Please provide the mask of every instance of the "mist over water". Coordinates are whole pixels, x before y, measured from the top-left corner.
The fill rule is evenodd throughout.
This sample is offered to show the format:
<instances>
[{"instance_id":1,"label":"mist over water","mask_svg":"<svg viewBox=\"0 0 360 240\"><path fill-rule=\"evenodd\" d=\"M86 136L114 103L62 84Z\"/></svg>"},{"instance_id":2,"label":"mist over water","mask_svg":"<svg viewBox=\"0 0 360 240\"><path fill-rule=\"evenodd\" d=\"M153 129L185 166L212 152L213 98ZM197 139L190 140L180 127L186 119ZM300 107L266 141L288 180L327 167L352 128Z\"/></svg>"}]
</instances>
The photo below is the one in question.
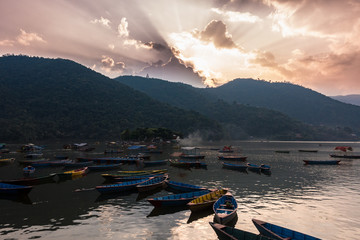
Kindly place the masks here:
<instances>
[{"instance_id":1,"label":"mist over water","mask_svg":"<svg viewBox=\"0 0 360 240\"><path fill-rule=\"evenodd\" d=\"M320 165L308 166L303 164L303 160L329 160L335 146L348 144L354 148L354 154L359 155L360 143L308 142L229 142L198 145L193 142L181 142L185 146L193 146L200 147L201 154L206 156L204 160L208 165L207 169L196 169L186 170L168 166L153 167L144 169L154 169L167 168L171 180L213 188L227 187L238 201L238 217L235 227L255 233L258 232L250 220L254 218L266 221L324 239L360 239L360 211L356 211L360 205L360 159L341 160L340 165ZM102 196L92 188L105 182L100 172L90 172L87 176L75 180L34 186L27 199L6 199L3 195L0 199L1 216L0 221L0 239L67 239L71 238L86 239L218 239L208 223L213 220L214 214L210 211L192 215L189 209L179 208L156 210L145 199L173 193L163 190L144 197L135 192L111 196ZM217 157L220 153L210 149L221 148L225 145L232 145L236 151L248 157L248 162L256 164L264 163L272 167L271 175L260 174L249 171L243 172L224 169ZM92 152L84 153L62 150L62 144L54 143L47 146L43 154L47 157L58 155L67 155L71 158L82 156L103 157L104 144L95 145L96 149ZM0 179L6 179L22 177L22 165L16 163L0 166ZM152 154L151 160L168 159L173 152L180 150L170 145L163 145L164 154ZM42 168L36 172L39 176L54 172L63 172L63 168ZM136 165L124 165L121 170L137 170ZM23 154L11 153L10 155L18 160L23 158ZM319 150L315 153L299 152L300 149ZM290 153L276 153L275 150L288 150ZM12 150L18 147L9 145Z\"/></svg>"}]
</instances>

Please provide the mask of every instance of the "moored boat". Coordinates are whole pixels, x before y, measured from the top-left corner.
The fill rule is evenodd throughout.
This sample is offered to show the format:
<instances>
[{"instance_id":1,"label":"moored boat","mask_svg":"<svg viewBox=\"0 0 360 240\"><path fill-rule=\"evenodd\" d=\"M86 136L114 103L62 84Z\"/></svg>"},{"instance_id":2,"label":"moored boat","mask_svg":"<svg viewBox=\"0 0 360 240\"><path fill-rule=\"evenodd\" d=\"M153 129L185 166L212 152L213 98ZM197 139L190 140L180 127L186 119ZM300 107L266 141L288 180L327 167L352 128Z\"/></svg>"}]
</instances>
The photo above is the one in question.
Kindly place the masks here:
<instances>
[{"instance_id":1,"label":"moored boat","mask_svg":"<svg viewBox=\"0 0 360 240\"><path fill-rule=\"evenodd\" d=\"M166 173L165 175L156 177L152 177L147 181L137 185L136 187L139 192L143 192L150 191L154 190L158 188L163 188L165 185L165 181L168 177L168 175Z\"/></svg>"},{"instance_id":2,"label":"moored boat","mask_svg":"<svg viewBox=\"0 0 360 240\"><path fill-rule=\"evenodd\" d=\"M247 165L234 164L228 163L223 162L222 164L223 168L234 170L242 171L246 171L248 167Z\"/></svg>"},{"instance_id":3,"label":"moored boat","mask_svg":"<svg viewBox=\"0 0 360 240\"><path fill-rule=\"evenodd\" d=\"M31 166L27 166L23 168L23 174L25 175L29 175L34 173L35 171L35 167Z\"/></svg>"},{"instance_id":4,"label":"moored boat","mask_svg":"<svg viewBox=\"0 0 360 240\"><path fill-rule=\"evenodd\" d=\"M15 161L15 158L6 158L4 159L0 159L0 164L4 164L11 163Z\"/></svg>"},{"instance_id":5,"label":"moored boat","mask_svg":"<svg viewBox=\"0 0 360 240\"><path fill-rule=\"evenodd\" d=\"M245 161L247 158L247 156L233 155L224 155L222 156L218 156L219 161L220 160L235 161Z\"/></svg>"},{"instance_id":6,"label":"moored boat","mask_svg":"<svg viewBox=\"0 0 360 240\"><path fill-rule=\"evenodd\" d=\"M180 182L170 181L172 180L166 180L165 182L167 186L167 189L176 192L192 192L197 191L206 190L206 188L200 186L188 184Z\"/></svg>"},{"instance_id":7,"label":"moored boat","mask_svg":"<svg viewBox=\"0 0 360 240\"><path fill-rule=\"evenodd\" d=\"M86 175L89 169L87 168L89 167L84 167L82 168L68 171L62 172L64 173L59 173L57 174L60 179L69 179L73 177L77 177Z\"/></svg>"},{"instance_id":8,"label":"moored boat","mask_svg":"<svg viewBox=\"0 0 360 240\"><path fill-rule=\"evenodd\" d=\"M209 223L217 235L220 240L271 240L273 239L262 235L259 235L246 231L232 227L231 227L217 223L209 222Z\"/></svg>"},{"instance_id":9,"label":"moored boat","mask_svg":"<svg viewBox=\"0 0 360 240\"><path fill-rule=\"evenodd\" d=\"M237 216L237 209L238 205L235 199L232 195L232 194L228 192L223 196L221 197L214 203L213 208L215 215L215 221L221 224L227 224Z\"/></svg>"},{"instance_id":10,"label":"moored boat","mask_svg":"<svg viewBox=\"0 0 360 240\"><path fill-rule=\"evenodd\" d=\"M297 151L302 152L314 153L317 153L319 151L317 150L311 150L301 149Z\"/></svg>"},{"instance_id":11,"label":"moored boat","mask_svg":"<svg viewBox=\"0 0 360 240\"><path fill-rule=\"evenodd\" d=\"M96 190L98 191L102 194L121 193L122 192L131 190L136 189L136 186L140 184L149 180L149 178L145 179L142 179L134 181L130 181L119 183L106 185L96 186Z\"/></svg>"},{"instance_id":12,"label":"moored boat","mask_svg":"<svg viewBox=\"0 0 360 240\"><path fill-rule=\"evenodd\" d=\"M16 195L27 194L32 190L32 186L26 186L11 184L4 183L0 183L0 194L12 195Z\"/></svg>"},{"instance_id":13,"label":"moored boat","mask_svg":"<svg viewBox=\"0 0 360 240\"><path fill-rule=\"evenodd\" d=\"M160 177L165 175L162 173L159 174L139 175L131 176L132 175L127 175L109 174L102 174L102 178L103 176L107 181L116 182L134 181L136 180L145 179L153 177Z\"/></svg>"},{"instance_id":14,"label":"moored boat","mask_svg":"<svg viewBox=\"0 0 360 240\"><path fill-rule=\"evenodd\" d=\"M261 170L261 167L260 166L255 164L247 163L247 167L249 167L247 169L251 171L258 172L262 171Z\"/></svg>"},{"instance_id":15,"label":"moored boat","mask_svg":"<svg viewBox=\"0 0 360 240\"><path fill-rule=\"evenodd\" d=\"M118 174L121 175L129 175L127 176L134 175L132 176L137 175L144 175L153 174L166 173L167 171L167 169L160 169L156 170L147 170L131 171L118 171Z\"/></svg>"},{"instance_id":16,"label":"moored boat","mask_svg":"<svg viewBox=\"0 0 360 240\"><path fill-rule=\"evenodd\" d=\"M79 162L73 161L71 161L66 163L65 162L64 167L68 168L77 167L84 167L89 166L94 164L94 162L92 161Z\"/></svg>"},{"instance_id":17,"label":"moored boat","mask_svg":"<svg viewBox=\"0 0 360 240\"><path fill-rule=\"evenodd\" d=\"M306 165L321 165L319 164L324 165L336 165L340 163L340 160L303 160Z\"/></svg>"},{"instance_id":18,"label":"moored boat","mask_svg":"<svg viewBox=\"0 0 360 240\"><path fill-rule=\"evenodd\" d=\"M151 203L154 207L175 206L184 206L193 199L206 194L210 192L210 190L202 190L204 191L191 192L169 195L161 197L147 199L147 201Z\"/></svg>"},{"instance_id":19,"label":"moored boat","mask_svg":"<svg viewBox=\"0 0 360 240\"><path fill-rule=\"evenodd\" d=\"M102 171L115 169L119 168L124 164L122 163L118 163L116 164L105 164L93 165L89 165L88 167L90 171Z\"/></svg>"},{"instance_id":20,"label":"moored boat","mask_svg":"<svg viewBox=\"0 0 360 240\"><path fill-rule=\"evenodd\" d=\"M196 198L188 203L187 204L187 205L192 212L199 211L211 208L216 201L221 197L227 193L228 189L220 189L208 193L197 198Z\"/></svg>"},{"instance_id":21,"label":"moored boat","mask_svg":"<svg viewBox=\"0 0 360 240\"><path fill-rule=\"evenodd\" d=\"M169 160L158 160L156 161L142 161L142 163L143 163L145 167L151 166L166 165L168 161Z\"/></svg>"},{"instance_id":22,"label":"moored boat","mask_svg":"<svg viewBox=\"0 0 360 240\"><path fill-rule=\"evenodd\" d=\"M360 155L342 155L334 154L330 154L330 157L337 158L353 159L360 159Z\"/></svg>"},{"instance_id":23,"label":"moored boat","mask_svg":"<svg viewBox=\"0 0 360 240\"><path fill-rule=\"evenodd\" d=\"M286 228L273 224L259 220L255 219L252 219L253 222L255 226L262 235L269 237L276 240L289 240L287 239L296 240L320 240L320 239L303 233L299 232Z\"/></svg>"},{"instance_id":24,"label":"moored boat","mask_svg":"<svg viewBox=\"0 0 360 240\"><path fill-rule=\"evenodd\" d=\"M54 178L56 175L56 173L52 173L50 174L45 176L37 177L29 177L17 179L11 180L0 180L0 182L4 183L20 185L26 185L26 186L42 184L47 183L55 182L54 179Z\"/></svg>"},{"instance_id":25,"label":"moored boat","mask_svg":"<svg viewBox=\"0 0 360 240\"><path fill-rule=\"evenodd\" d=\"M171 160L170 158L169 162L171 166L182 168L207 168L207 164L203 162L196 161L192 161L176 160Z\"/></svg>"}]
</instances>

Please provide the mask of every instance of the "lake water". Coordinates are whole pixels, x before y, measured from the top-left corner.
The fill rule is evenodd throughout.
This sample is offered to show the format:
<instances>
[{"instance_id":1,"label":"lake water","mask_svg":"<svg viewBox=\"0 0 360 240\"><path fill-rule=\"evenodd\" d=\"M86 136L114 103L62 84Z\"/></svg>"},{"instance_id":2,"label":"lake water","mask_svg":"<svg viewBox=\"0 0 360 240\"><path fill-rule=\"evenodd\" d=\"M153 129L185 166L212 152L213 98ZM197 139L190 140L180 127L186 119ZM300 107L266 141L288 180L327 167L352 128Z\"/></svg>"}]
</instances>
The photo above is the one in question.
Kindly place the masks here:
<instances>
[{"instance_id":1,"label":"lake water","mask_svg":"<svg viewBox=\"0 0 360 240\"><path fill-rule=\"evenodd\" d=\"M213 188L227 187L238 201L238 217L235 227L252 232L258 233L251 221L252 218L263 220L324 239L360 239L360 159L342 160L339 165L304 165L302 160L308 159L329 160L335 146L348 144L354 148L354 154L360 155L360 143L310 142L234 142L199 146L209 168L187 170L168 166L153 167L148 169L167 168L171 180ZM102 197L93 187L103 184L102 172L91 172L86 176L75 180L37 185L33 189L25 199L7 199L0 196L0 239L173 239L218 239L209 224L215 216L211 211L191 215L191 210L174 208L165 210L154 209L146 200L147 198L172 194L164 190L144 198L136 193L106 197ZM241 172L224 169L217 157L219 153L211 148L221 148L226 144L230 144L244 155L248 156L248 162L258 164L264 163L272 167L271 175L258 174L253 172ZM45 157L52 158L56 155L65 155L74 158L82 156L102 157L105 144L93 145L97 148L90 153L85 153L62 149L62 143L55 143L47 146L44 151ZM21 177L23 165L16 163L0 166L0 179L10 179ZM167 159L176 149L169 145L165 145L163 154L152 154L152 160ZM63 168L45 168L35 171L38 176L54 172L63 172ZM23 158L23 154L13 152L2 157L14 157L18 160ZM121 170L137 170L136 165L124 165ZM318 150L318 153L299 152L298 149ZM275 150L289 150L291 153L276 153ZM10 145L12 151L18 150L19 146Z\"/></svg>"}]
</instances>

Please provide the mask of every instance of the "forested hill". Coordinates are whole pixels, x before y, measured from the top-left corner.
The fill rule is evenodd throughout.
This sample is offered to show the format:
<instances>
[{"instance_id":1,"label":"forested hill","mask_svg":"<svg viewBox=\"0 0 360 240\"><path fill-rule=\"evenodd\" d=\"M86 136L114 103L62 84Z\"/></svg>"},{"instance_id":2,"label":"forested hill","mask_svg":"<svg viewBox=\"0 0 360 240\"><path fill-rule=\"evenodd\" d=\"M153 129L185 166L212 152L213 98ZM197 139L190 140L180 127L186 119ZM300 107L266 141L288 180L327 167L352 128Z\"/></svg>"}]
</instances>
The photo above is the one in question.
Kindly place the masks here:
<instances>
[{"instance_id":1,"label":"forested hill","mask_svg":"<svg viewBox=\"0 0 360 240\"><path fill-rule=\"evenodd\" d=\"M313 127L291 118L277 111L269 110L264 108L247 106L233 102L229 103L216 96L205 89L195 88L187 84L170 82L164 80L131 76L122 76L115 79L123 83L147 94L151 97L175 106L196 111L220 122L224 128L227 137L234 139L244 139L252 137L256 138L284 140L345 140L354 139L354 137L340 129L331 129L324 127Z\"/></svg>"},{"instance_id":2,"label":"forested hill","mask_svg":"<svg viewBox=\"0 0 360 240\"><path fill-rule=\"evenodd\" d=\"M312 90L296 85L288 83L271 82L262 81L251 79L237 79L216 88L210 88L203 90L229 102L234 102L271 109L279 111L293 118L309 123L319 125L323 125L335 127L349 127L356 131L360 131L360 107L340 102Z\"/></svg>"},{"instance_id":3,"label":"forested hill","mask_svg":"<svg viewBox=\"0 0 360 240\"><path fill-rule=\"evenodd\" d=\"M155 100L144 94L72 61L61 59L50 59L22 56L2 56L0 60L0 134L2 141L17 140L25 141L55 138L98 139L119 139L122 130L146 127L161 127L181 132L185 135L199 130L206 133L208 138L218 138L222 136L221 127L214 121L198 113L173 107Z\"/></svg>"}]
</instances>

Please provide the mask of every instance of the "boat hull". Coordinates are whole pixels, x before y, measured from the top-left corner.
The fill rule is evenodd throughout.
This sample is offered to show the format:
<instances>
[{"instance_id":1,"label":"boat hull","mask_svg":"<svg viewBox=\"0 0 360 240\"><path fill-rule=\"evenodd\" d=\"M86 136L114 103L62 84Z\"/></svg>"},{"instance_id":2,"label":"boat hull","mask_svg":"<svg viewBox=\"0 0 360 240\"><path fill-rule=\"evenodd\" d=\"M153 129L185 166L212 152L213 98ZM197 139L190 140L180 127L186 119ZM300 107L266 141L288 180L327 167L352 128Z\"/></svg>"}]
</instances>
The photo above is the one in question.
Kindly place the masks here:
<instances>
[{"instance_id":1,"label":"boat hull","mask_svg":"<svg viewBox=\"0 0 360 240\"><path fill-rule=\"evenodd\" d=\"M193 199L206 194L210 192L209 190L202 190L204 191L193 192L178 194L170 195L162 197L146 199L149 202L155 207L184 206L189 202L193 200Z\"/></svg>"},{"instance_id":2,"label":"boat hull","mask_svg":"<svg viewBox=\"0 0 360 240\"><path fill-rule=\"evenodd\" d=\"M217 235L220 240L271 240L271 238L245 231L235 228L216 223L209 222L209 223Z\"/></svg>"},{"instance_id":3,"label":"boat hull","mask_svg":"<svg viewBox=\"0 0 360 240\"><path fill-rule=\"evenodd\" d=\"M232 221L237 215L237 203L234 197L229 193L227 193L216 201L213 206L213 209L215 214L215 218L214 218L216 222L222 224L226 224ZM228 203L230 204L228 206L227 202Z\"/></svg>"},{"instance_id":4,"label":"boat hull","mask_svg":"<svg viewBox=\"0 0 360 240\"><path fill-rule=\"evenodd\" d=\"M217 190L204 195L197 198L188 203L187 205L192 212L202 211L206 209L211 209L211 208L216 201L225 194L226 194L228 190L226 189L219 189L221 190Z\"/></svg>"},{"instance_id":5,"label":"boat hull","mask_svg":"<svg viewBox=\"0 0 360 240\"><path fill-rule=\"evenodd\" d=\"M322 160L324 161L320 160L303 160L305 164L310 165L338 165L340 162L340 160Z\"/></svg>"}]
</instances>

